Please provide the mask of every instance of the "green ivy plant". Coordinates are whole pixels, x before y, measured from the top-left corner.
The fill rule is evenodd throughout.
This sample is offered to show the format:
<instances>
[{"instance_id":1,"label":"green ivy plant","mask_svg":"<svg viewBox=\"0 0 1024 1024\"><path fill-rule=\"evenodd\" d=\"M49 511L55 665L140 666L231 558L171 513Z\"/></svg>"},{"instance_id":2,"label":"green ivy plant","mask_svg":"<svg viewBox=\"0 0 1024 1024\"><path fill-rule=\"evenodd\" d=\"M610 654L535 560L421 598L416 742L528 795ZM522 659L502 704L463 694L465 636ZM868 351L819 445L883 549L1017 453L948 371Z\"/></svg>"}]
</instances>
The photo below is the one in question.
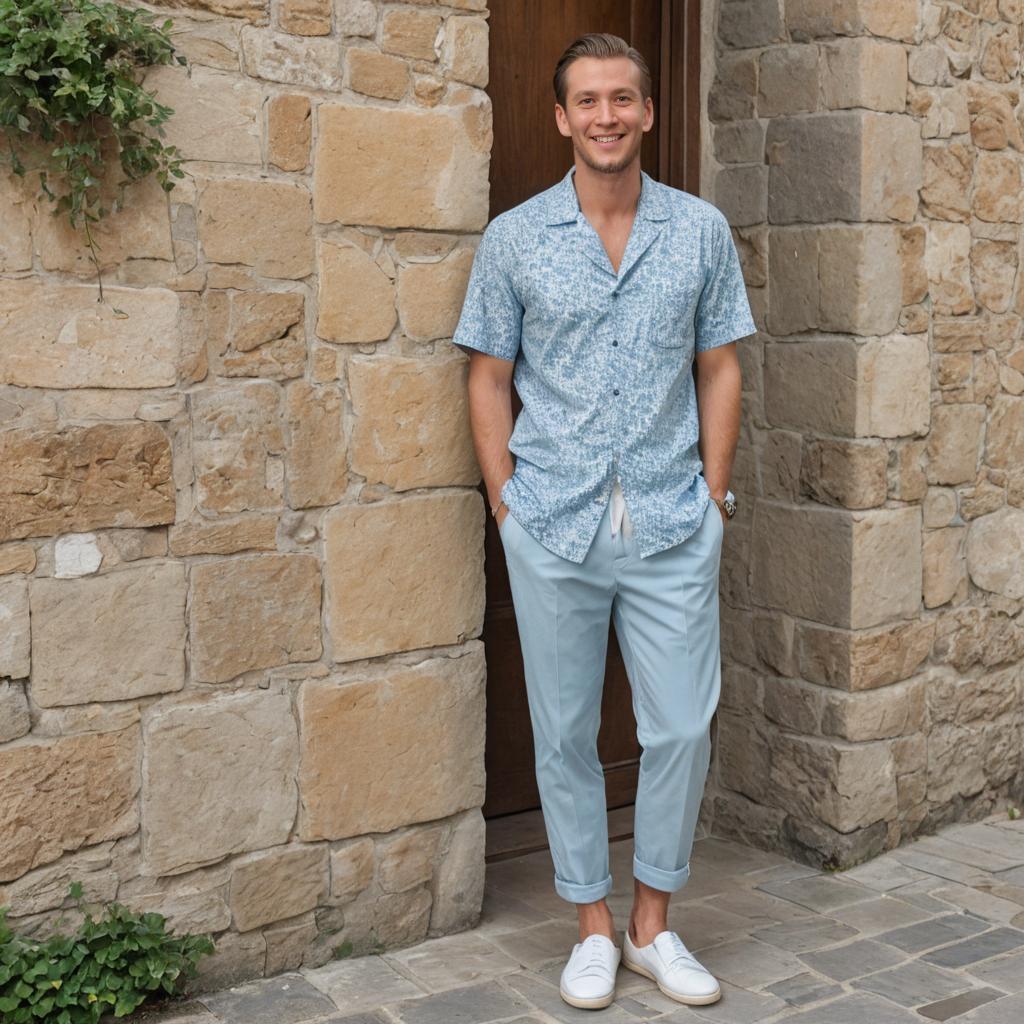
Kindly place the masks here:
<instances>
[{"instance_id":1,"label":"green ivy plant","mask_svg":"<svg viewBox=\"0 0 1024 1024\"><path fill-rule=\"evenodd\" d=\"M83 224L93 262L99 274L95 242L90 227L111 211L102 202L104 143L115 142L125 178L118 183L122 200L124 186L154 173L164 190L169 192L184 174L176 147L162 144L163 125L173 112L140 85L142 68L186 60L175 52L168 33L172 23L169 19L157 27L151 13L105 0L0 0L0 127L7 138L12 169L22 177L30 171L38 174L40 187L55 207L54 215L67 214L73 229Z\"/></svg>"},{"instance_id":2,"label":"green ivy plant","mask_svg":"<svg viewBox=\"0 0 1024 1024\"><path fill-rule=\"evenodd\" d=\"M85 918L73 935L57 935L39 943L17 936L4 921L9 908L0 908L0 1019L6 1024L95 1024L105 1013L124 1018L152 996L175 995L182 981L192 976L201 957L214 951L213 941L206 935L174 936L167 932L165 919L157 913L135 914L119 904L110 904L99 918L94 918L82 900L82 885L74 882L68 893Z\"/></svg>"}]
</instances>

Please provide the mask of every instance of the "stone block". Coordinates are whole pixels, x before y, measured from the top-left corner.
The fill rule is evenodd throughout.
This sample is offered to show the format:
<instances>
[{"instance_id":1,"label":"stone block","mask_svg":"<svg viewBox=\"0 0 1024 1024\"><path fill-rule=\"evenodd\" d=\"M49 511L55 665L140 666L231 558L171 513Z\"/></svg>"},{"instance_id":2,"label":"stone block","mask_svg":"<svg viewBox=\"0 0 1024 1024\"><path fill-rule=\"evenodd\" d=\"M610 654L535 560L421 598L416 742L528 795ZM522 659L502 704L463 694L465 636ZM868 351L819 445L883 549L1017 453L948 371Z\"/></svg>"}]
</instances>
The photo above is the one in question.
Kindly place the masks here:
<instances>
[{"instance_id":1,"label":"stone block","mask_svg":"<svg viewBox=\"0 0 1024 1024\"><path fill-rule=\"evenodd\" d=\"M968 533L966 551L968 572L975 585L986 591L1014 600L1024 599L1024 510L1017 508L1004 508L975 520Z\"/></svg>"},{"instance_id":2,"label":"stone block","mask_svg":"<svg viewBox=\"0 0 1024 1024\"><path fill-rule=\"evenodd\" d=\"M927 531L923 537L923 588L924 604L926 608L938 607L954 599L963 600L967 594L967 569L964 546L967 530L963 527L948 527L943 529Z\"/></svg>"},{"instance_id":3,"label":"stone block","mask_svg":"<svg viewBox=\"0 0 1024 1024\"><path fill-rule=\"evenodd\" d=\"M317 152L314 163L314 205L317 222L449 230L479 231L486 223L488 206L489 108L472 106L441 111L389 110L327 103L318 106ZM351 146L352 137L361 139L360 147ZM488 127L481 131L479 124L482 120Z\"/></svg>"},{"instance_id":4,"label":"stone block","mask_svg":"<svg viewBox=\"0 0 1024 1024\"><path fill-rule=\"evenodd\" d=\"M970 221L971 204L970 199L971 184L975 160L975 149L960 142L939 144L924 147L923 182L921 197L924 211L932 218L966 223Z\"/></svg>"},{"instance_id":5,"label":"stone block","mask_svg":"<svg viewBox=\"0 0 1024 1024\"><path fill-rule=\"evenodd\" d=\"M765 411L768 420L773 426L838 435L856 436L858 431L858 349L854 340L821 339L817 340L765 345L764 363Z\"/></svg>"},{"instance_id":6,"label":"stone block","mask_svg":"<svg viewBox=\"0 0 1024 1024\"><path fill-rule=\"evenodd\" d=\"M970 270L973 291L978 304L995 313L1005 313L1010 309L1013 299L1013 293L1018 267L1017 242L980 239L972 243L970 255Z\"/></svg>"},{"instance_id":7,"label":"stone block","mask_svg":"<svg viewBox=\"0 0 1024 1024\"><path fill-rule=\"evenodd\" d=\"M320 603L321 585L318 558L302 554L274 555L268 554L200 564L192 568L191 621L191 667L195 679L205 682L225 682L245 672L291 663L316 660L322 652L320 633Z\"/></svg>"},{"instance_id":8,"label":"stone block","mask_svg":"<svg viewBox=\"0 0 1024 1024\"><path fill-rule=\"evenodd\" d=\"M221 990L263 975L265 971L267 957L266 942L263 934L255 931L241 934L229 931L217 937L216 949L214 955L201 959L197 968L197 975L192 984L192 990L199 993ZM202 1020L199 1024L208 1024Z\"/></svg>"},{"instance_id":9,"label":"stone block","mask_svg":"<svg viewBox=\"0 0 1024 1024\"><path fill-rule=\"evenodd\" d=\"M29 732L31 725L29 710L23 684L0 680L0 744L19 738ZM4 587L0 586L0 595L2 595Z\"/></svg>"},{"instance_id":10,"label":"stone block","mask_svg":"<svg viewBox=\"0 0 1024 1024\"><path fill-rule=\"evenodd\" d=\"M242 932L297 916L315 908L326 895L328 880L328 851L326 846L309 846L288 844L274 850L252 855L235 863L230 882L229 903L235 928Z\"/></svg>"},{"instance_id":11,"label":"stone block","mask_svg":"<svg viewBox=\"0 0 1024 1024\"><path fill-rule=\"evenodd\" d=\"M761 52L759 62L757 110L760 117L769 117L815 111L819 101L819 51L816 45L793 44L771 47Z\"/></svg>"},{"instance_id":12,"label":"stone block","mask_svg":"<svg viewBox=\"0 0 1024 1024\"><path fill-rule=\"evenodd\" d=\"M786 37L782 11L779 0L723 0L719 13L718 34L721 41L727 46L735 48L757 47L784 41Z\"/></svg>"},{"instance_id":13,"label":"stone block","mask_svg":"<svg viewBox=\"0 0 1024 1024\"><path fill-rule=\"evenodd\" d=\"M308 96L297 94L285 94L272 97L267 103L268 147L268 161L284 171L302 171L308 166L310 154L312 121L311 103Z\"/></svg>"},{"instance_id":14,"label":"stone block","mask_svg":"<svg viewBox=\"0 0 1024 1024\"><path fill-rule=\"evenodd\" d=\"M848 441L826 438L813 438L804 445L800 472L801 488L815 500L827 504L834 504L853 509L870 508L884 503L887 492L887 476L888 452L884 444L874 441Z\"/></svg>"},{"instance_id":15,"label":"stone block","mask_svg":"<svg viewBox=\"0 0 1024 1024\"><path fill-rule=\"evenodd\" d=\"M726 52L716 63L716 76L708 98L708 111L710 120L717 123L756 118L756 108L758 61L755 56Z\"/></svg>"},{"instance_id":16,"label":"stone block","mask_svg":"<svg viewBox=\"0 0 1024 1024\"><path fill-rule=\"evenodd\" d=\"M331 30L332 0L280 0L278 7L278 22L282 30L292 34L304 36L321 36L330 34Z\"/></svg>"},{"instance_id":17,"label":"stone block","mask_svg":"<svg viewBox=\"0 0 1024 1024\"><path fill-rule=\"evenodd\" d=\"M1015 396L1001 395L996 397L992 405L986 432L985 445L985 461L989 466L1009 470L1020 465L1024 456L1024 399Z\"/></svg>"},{"instance_id":18,"label":"stone block","mask_svg":"<svg viewBox=\"0 0 1024 1024\"><path fill-rule=\"evenodd\" d=\"M30 544L12 544L0 548L0 575L16 573L25 574L30 574L34 571L36 564L36 557L35 548Z\"/></svg>"},{"instance_id":19,"label":"stone block","mask_svg":"<svg viewBox=\"0 0 1024 1024\"><path fill-rule=\"evenodd\" d=\"M843 693L839 691L825 691L822 721L823 733L851 741L866 741L890 738L919 732L924 726L926 714L925 680L921 677L866 693Z\"/></svg>"},{"instance_id":20,"label":"stone block","mask_svg":"<svg viewBox=\"0 0 1024 1024\"><path fill-rule=\"evenodd\" d=\"M276 549L276 534L279 516L273 514L243 517L235 520L205 522L200 520L175 524L169 530L169 550L171 555L178 557L202 554L233 554L245 551L272 551Z\"/></svg>"},{"instance_id":21,"label":"stone block","mask_svg":"<svg viewBox=\"0 0 1024 1024\"><path fill-rule=\"evenodd\" d=\"M925 264L929 281L929 291L934 312L939 314L956 315L974 312L975 305L970 270L971 237L969 227L965 224L948 223L936 221L929 225L925 256Z\"/></svg>"},{"instance_id":22,"label":"stone block","mask_svg":"<svg viewBox=\"0 0 1024 1024\"><path fill-rule=\"evenodd\" d=\"M302 745L299 785L301 796L299 835L306 840L345 838L369 832L386 832L400 826L441 818L480 805L483 799L484 669L482 646L476 645L462 657L429 659L416 667L394 667L384 675L361 679L305 681L299 699ZM346 750L344 759L336 756L339 749Z\"/></svg>"},{"instance_id":23,"label":"stone block","mask_svg":"<svg viewBox=\"0 0 1024 1024\"><path fill-rule=\"evenodd\" d=\"M398 491L427 486L476 485L480 477L470 431L466 390L467 365L464 359L427 360L390 357L353 359L349 365L349 381L354 421L352 437L352 468L370 483L383 483Z\"/></svg>"},{"instance_id":24,"label":"stone block","mask_svg":"<svg viewBox=\"0 0 1024 1024\"><path fill-rule=\"evenodd\" d=\"M983 150L1002 150L1009 146L1021 151L1024 147L1021 125L1017 122L1009 95L1002 90L977 82L968 82L966 86L971 138L976 147Z\"/></svg>"},{"instance_id":25,"label":"stone block","mask_svg":"<svg viewBox=\"0 0 1024 1024\"><path fill-rule=\"evenodd\" d=\"M0 273L6 274L32 269L32 249L31 230L33 211L33 203L31 193L25 182L17 177L5 167L0 173Z\"/></svg>"},{"instance_id":26,"label":"stone block","mask_svg":"<svg viewBox=\"0 0 1024 1024\"><path fill-rule=\"evenodd\" d=\"M840 0L823 6L816 0L787 0L785 23L793 38L804 39L843 35L858 35L864 32L874 35L906 42L915 42L920 15L918 0Z\"/></svg>"},{"instance_id":27,"label":"stone block","mask_svg":"<svg viewBox=\"0 0 1024 1024\"><path fill-rule=\"evenodd\" d=\"M6 341L0 352L0 383L43 388L157 388L176 384L181 342L178 324L179 304L176 294L168 289L105 287L106 304L97 304L95 285L58 284L29 279L0 281L0 333ZM115 308L125 311L127 317L114 313Z\"/></svg>"},{"instance_id":28,"label":"stone block","mask_svg":"<svg viewBox=\"0 0 1024 1024\"><path fill-rule=\"evenodd\" d=\"M436 45L442 19L439 15L429 12L404 9L388 11L384 16L382 30L382 49L387 52L431 62L436 59Z\"/></svg>"},{"instance_id":29,"label":"stone block","mask_svg":"<svg viewBox=\"0 0 1024 1024\"><path fill-rule=\"evenodd\" d=\"M345 435L343 393L336 385L313 385L299 380L288 387L285 400L285 410L289 432L289 440L286 455L286 486L289 507L299 509L328 505L337 502L344 494L347 484L347 439Z\"/></svg>"},{"instance_id":30,"label":"stone block","mask_svg":"<svg viewBox=\"0 0 1024 1024\"><path fill-rule=\"evenodd\" d=\"M443 834L439 828L409 830L382 841L380 847L378 880L383 891L389 893L402 892L430 881L433 875L434 863Z\"/></svg>"},{"instance_id":31,"label":"stone block","mask_svg":"<svg viewBox=\"0 0 1024 1024\"><path fill-rule=\"evenodd\" d=\"M862 227L833 226L818 231L818 326L823 330L866 335L888 334L897 328L902 300L902 261L899 230L881 225L866 225Z\"/></svg>"},{"instance_id":32,"label":"stone block","mask_svg":"<svg viewBox=\"0 0 1024 1024\"><path fill-rule=\"evenodd\" d=\"M336 29L340 35L364 36L373 36L376 32L378 9L374 0L338 0L335 6Z\"/></svg>"},{"instance_id":33,"label":"stone block","mask_svg":"<svg viewBox=\"0 0 1024 1024\"><path fill-rule=\"evenodd\" d=\"M215 263L240 264L251 267L261 276L273 278L298 279L313 273L314 265L309 191L301 185L280 181L233 178L209 181L200 193L198 227L199 237L206 258Z\"/></svg>"},{"instance_id":34,"label":"stone block","mask_svg":"<svg viewBox=\"0 0 1024 1024\"><path fill-rule=\"evenodd\" d=\"M484 892L484 880L485 822L479 810L473 808L456 819L440 855L433 879L430 930L432 934L447 934L475 926L479 918Z\"/></svg>"},{"instance_id":35,"label":"stone block","mask_svg":"<svg viewBox=\"0 0 1024 1024\"><path fill-rule=\"evenodd\" d=\"M374 877L374 844L371 838L362 838L345 843L330 852L330 898L333 903L344 903L354 899L370 885Z\"/></svg>"},{"instance_id":36,"label":"stone block","mask_svg":"<svg viewBox=\"0 0 1024 1024\"><path fill-rule=\"evenodd\" d=\"M368 254L354 247L321 242L319 249L319 314L317 324L317 335L333 342L366 342L384 340L389 336L396 323L395 299L396 293L392 280Z\"/></svg>"},{"instance_id":37,"label":"stone block","mask_svg":"<svg viewBox=\"0 0 1024 1024\"><path fill-rule=\"evenodd\" d=\"M153 875L177 874L234 854L259 850L287 842L298 806L295 781L298 758L297 730L288 694L259 691L230 694L193 704L155 708L144 725L146 754L143 770L142 799L142 850L146 872Z\"/></svg>"},{"instance_id":38,"label":"stone block","mask_svg":"<svg viewBox=\"0 0 1024 1024\"><path fill-rule=\"evenodd\" d=\"M365 506L341 506L327 513L324 529L327 607L326 618L335 661L347 661L424 647L460 643L480 632L484 607L482 504L477 492L408 498ZM426 593L446 595L443 604L423 597ZM383 561L391 568L386 578L378 570Z\"/></svg>"},{"instance_id":39,"label":"stone block","mask_svg":"<svg viewBox=\"0 0 1024 1024\"><path fill-rule=\"evenodd\" d=\"M121 730L62 737L52 741L30 741L0 750L0 790L5 794L0 806L0 834L5 837L0 846L0 882L16 879L35 867L55 861L66 852L131 834L139 828L137 797L139 789L138 768L140 752L137 726Z\"/></svg>"},{"instance_id":40,"label":"stone block","mask_svg":"<svg viewBox=\"0 0 1024 1024\"><path fill-rule=\"evenodd\" d=\"M268 19L268 0L175 0L173 6L188 9L211 12L229 18L243 19L255 24L265 23Z\"/></svg>"},{"instance_id":41,"label":"stone block","mask_svg":"<svg viewBox=\"0 0 1024 1024\"><path fill-rule=\"evenodd\" d=\"M269 29L246 26L241 33L242 54L247 73L253 77L279 83L329 91L339 91L342 87L342 66L340 44L335 38L297 37L275 32Z\"/></svg>"},{"instance_id":42,"label":"stone block","mask_svg":"<svg viewBox=\"0 0 1024 1024\"><path fill-rule=\"evenodd\" d=\"M878 625L890 619L915 617L919 612L922 574L921 547L921 520L919 507L905 507L896 509L883 509L853 513L852 518L853 570L850 581L851 597L850 628L864 628Z\"/></svg>"},{"instance_id":43,"label":"stone block","mask_svg":"<svg viewBox=\"0 0 1024 1024\"><path fill-rule=\"evenodd\" d=\"M400 269L398 280L398 300L402 326L408 336L417 340L431 340L451 337L456 327L465 294L473 259L473 251L467 248L458 248L443 260L435 263L414 263Z\"/></svg>"},{"instance_id":44,"label":"stone block","mask_svg":"<svg viewBox=\"0 0 1024 1024\"><path fill-rule=\"evenodd\" d=\"M473 17L448 18L445 27L445 35L442 58L449 68L453 79L484 89L488 82L488 46L489 36L487 23L483 18Z\"/></svg>"},{"instance_id":45,"label":"stone block","mask_svg":"<svg viewBox=\"0 0 1024 1024\"><path fill-rule=\"evenodd\" d=\"M825 106L832 109L865 108L881 112L903 113L906 106L908 71L907 51L903 46L867 37L838 39L822 46L822 92Z\"/></svg>"},{"instance_id":46,"label":"stone block","mask_svg":"<svg viewBox=\"0 0 1024 1024\"><path fill-rule=\"evenodd\" d=\"M714 137L715 157L722 164L762 163L764 158L765 128L757 118L744 121L728 122L714 126Z\"/></svg>"},{"instance_id":47,"label":"stone block","mask_svg":"<svg viewBox=\"0 0 1024 1024\"><path fill-rule=\"evenodd\" d=\"M270 977L283 971L296 970L301 966L309 948L313 945L317 935L315 915L311 912L299 917L264 929L263 933L266 943L266 960L265 975Z\"/></svg>"},{"instance_id":48,"label":"stone block","mask_svg":"<svg viewBox=\"0 0 1024 1024\"><path fill-rule=\"evenodd\" d=\"M419 888L396 894L368 894L344 908L344 924L340 931L328 937L332 946L350 944L354 954L360 956L375 952L381 948L392 948L412 945L424 940L429 926L431 895L428 889ZM450 1019L442 1016L442 1020Z\"/></svg>"},{"instance_id":49,"label":"stone block","mask_svg":"<svg viewBox=\"0 0 1024 1024\"><path fill-rule=\"evenodd\" d=\"M819 733L825 693L819 688L796 680L781 677L765 680L764 693L764 711L766 719L789 731L815 735Z\"/></svg>"},{"instance_id":50,"label":"stone block","mask_svg":"<svg viewBox=\"0 0 1024 1024\"><path fill-rule=\"evenodd\" d=\"M23 580L14 580L0 583L0 676L15 679L28 678L30 669L31 642L28 582ZM8 691L0 690L0 695L8 696Z\"/></svg>"},{"instance_id":51,"label":"stone block","mask_svg":"<svg viewBox=\"0 0 1024 1024\"><path fill-rule=\"evenodd\" d=\"M383 99L400 100L408 90L410 79L408 63L400 58L379 53L370 49L350 48L346 55L350 88L354 91Z\"/></svg>"},{"instance_id":52,"label":"stone block","mask_svg":"<svg viewBox=\"0 0 1024 1024\"><path fill-rule=\"evenodd\" d=\"M140 527L172 522L175 514L174 486L171 477L171 451L167 436L157 424L135 423L72 428L56 433L11 429L0 434L0 465L4 466L8 486L0 494L0 541L107 527Z\"/></svg>"},{"instance_id":53,"label":"stone block","mask_svg":"<svg viewBox=\"0 0 1024 1024\"><path fill-rule=\"evenodd\" d=\"M33 644L32 698L40 707L55 707L97 701L115 701L180 690L185 682L185 572L181 563L153 563L77 580L35 579L31 585Z\"/></svg>"},{"instance_id":54,"label":"stone block","mask_svg":"<svg viewBox=\"0 0 1024 1024\"><path fill-rule=\"evenodd\" d=\"M858 394L861 405L857 434L885 437L896 437L927 432L930 419L929 366L930 353L926 335L914 336L894 336L868 340L858 351L858 377L863 382Z\"/></svg>"},{"instance_id":55,"label":"stone block","mask_svg":"<svg viewBox=\"0 0 1024 1024\"><path fill-rule=\"evenodd\" d=\"M927 463L927 476L929 484L956 484L975 480L981 450L986 414L985 406L966 404L940 404L932 409L931 426L926 445Z\"/></svg>"},{"instance_id":56,"label":"stone block","mask_svg":"<svg viewBox=\"0 0 1024 1024\"><path fill-rule=\"evenodd\" d=\"M232 292L207 294L207 318L209 366L214 374L227 377L259 377L281 380L302 376L305 366L304 295L296 292Z\"/></svg>"},{"instance_id":57,"label":"stone block","mask_svg":"<svg viewBox=\"0 0 1024 1024\"><path fill-rule=\"evenodd\" d=\"M165 144L176 146L182 159L208 162L259 165L261 161L259 126L262 91L258 83L246 77L197 65L186 68L175 64L148 68L143 81L145 89L155 92L158 101L171 107L175 113L163 126Z\"/></svg>"},{"instance_id":58,"label":"stone block","mask_svg":"<svg viewBox=\"0 0 1024 1024\"><path fill-rule=\"evenodd\" d=\"M715 177L715 203L733 226L747 226L762 223L767 220L767 203L768 169L762 166L723 167Z\"/></svg>"}]
</instances>

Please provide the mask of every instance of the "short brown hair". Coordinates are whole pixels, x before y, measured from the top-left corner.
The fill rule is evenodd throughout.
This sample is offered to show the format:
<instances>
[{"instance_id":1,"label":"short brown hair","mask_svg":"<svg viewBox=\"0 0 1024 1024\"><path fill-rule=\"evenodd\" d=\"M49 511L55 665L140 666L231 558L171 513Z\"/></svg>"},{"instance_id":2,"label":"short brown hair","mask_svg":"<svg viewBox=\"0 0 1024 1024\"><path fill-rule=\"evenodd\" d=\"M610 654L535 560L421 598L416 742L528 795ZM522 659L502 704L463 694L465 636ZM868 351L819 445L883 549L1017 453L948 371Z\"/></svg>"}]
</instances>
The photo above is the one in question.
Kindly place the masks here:
<instances>
[{"instance_id":1,"label":"short brown hair","mask_svg":"<svg viewBox=\"0 0 1024 1024\"><path fill-rule=\"evenodd\" d=\"M642 55L622 38L608 33L588 33L576 39L564 52L557 63L553 78L553 85L557 102L564 107L566 99L566 79L569 66L575 61L584 57L603 59L618 57L627 57L637 66L641 74L641 92L644 99L648 98L652 91L651 75L647 64Z\"/></svg>"}]
</instances>

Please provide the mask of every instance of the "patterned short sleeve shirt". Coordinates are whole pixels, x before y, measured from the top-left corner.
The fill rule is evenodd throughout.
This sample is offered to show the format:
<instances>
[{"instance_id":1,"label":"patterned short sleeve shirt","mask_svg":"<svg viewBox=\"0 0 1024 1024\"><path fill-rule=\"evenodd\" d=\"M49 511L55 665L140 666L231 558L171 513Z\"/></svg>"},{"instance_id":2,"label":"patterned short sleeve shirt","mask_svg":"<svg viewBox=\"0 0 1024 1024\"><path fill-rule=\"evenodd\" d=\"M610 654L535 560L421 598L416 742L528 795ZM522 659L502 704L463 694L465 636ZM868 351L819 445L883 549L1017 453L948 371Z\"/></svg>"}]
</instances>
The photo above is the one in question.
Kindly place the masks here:
<instances>
[{"instance_id":1,"label":"patterned short sleeve shirt","mask_svg":"<svg viewBox=\"0 0 1024 1024\"><path fill-rule=\"evenodd\" d=\"M709 498L698 450L699 423L692 365L695 354L756 332L737 255L725 216L709 202L656 182L644 173L635 221L617 274L600 239L579 208L571 170L560 183L491 221L477 250L454 344L515 362L513 380L523 405L508 445L516 460L514 473L501 490L505 504L528 533L554 553L579 564L585 558L610 499L615 477L620 481L641 558L681 543L699 527Z\"/></svg>"}]
</instances>

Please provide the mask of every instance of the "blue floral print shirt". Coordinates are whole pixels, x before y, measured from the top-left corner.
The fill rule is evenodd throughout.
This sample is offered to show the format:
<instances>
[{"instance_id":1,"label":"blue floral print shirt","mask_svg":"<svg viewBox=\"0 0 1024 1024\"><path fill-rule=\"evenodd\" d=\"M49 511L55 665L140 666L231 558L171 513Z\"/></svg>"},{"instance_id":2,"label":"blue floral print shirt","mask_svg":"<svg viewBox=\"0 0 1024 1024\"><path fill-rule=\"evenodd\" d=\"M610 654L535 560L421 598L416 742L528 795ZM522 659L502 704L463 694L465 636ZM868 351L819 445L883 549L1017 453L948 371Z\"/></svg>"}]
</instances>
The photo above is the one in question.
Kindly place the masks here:
<instances>
[{"instance_id":1,"label":"blue floral print shirt","mask_svg":"<svg viewBox=\"0 0 1024 1024\"><path fill-rule=\"evenodd\" d=\"M710 498L698 450L699 423L692 366L694 354L756 332L728 222L717 208L694 195L657 183L644 172L635 221L617 275L599 237L580 210L571 169L560 183L491 221L476 253L454 344L515 362L513 381L523 404L508 445L516 459L514 473L500 492L509 510L532 537L556 554L579 564L587 557L618 475L641 558L681 543L699 527Z\"/></svg>"}]
</instances>

